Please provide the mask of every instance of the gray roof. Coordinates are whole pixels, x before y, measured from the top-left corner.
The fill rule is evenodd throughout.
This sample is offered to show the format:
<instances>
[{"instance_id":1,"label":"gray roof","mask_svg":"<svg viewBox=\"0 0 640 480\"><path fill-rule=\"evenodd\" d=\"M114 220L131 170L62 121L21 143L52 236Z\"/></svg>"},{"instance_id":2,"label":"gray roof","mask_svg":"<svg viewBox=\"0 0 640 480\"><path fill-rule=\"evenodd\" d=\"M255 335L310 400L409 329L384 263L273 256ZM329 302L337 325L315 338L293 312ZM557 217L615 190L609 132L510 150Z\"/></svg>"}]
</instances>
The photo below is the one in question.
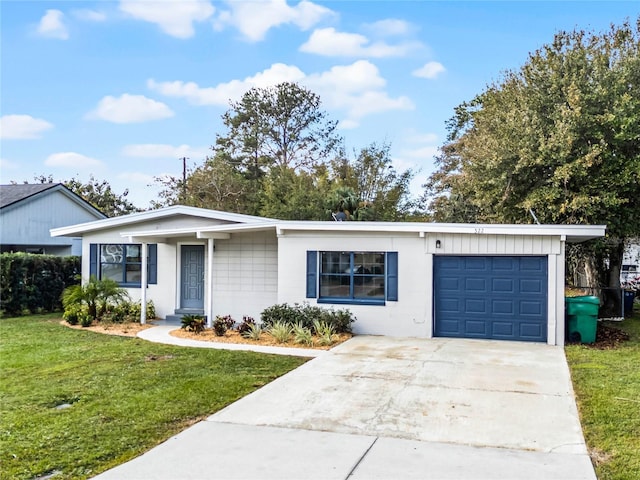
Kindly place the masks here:
<instances>
[{"instance_id":1,"label":"gray roof","mask_svg":"<svg viewBox=\"0 0 640 480\"><path fill-rule=\"evenodd\" d=\"M14 184L0 185L0 208L3 208L30 197L41 192L62 184L58 183L46 183L44 184Z\"/></svg>"}]
</instances>

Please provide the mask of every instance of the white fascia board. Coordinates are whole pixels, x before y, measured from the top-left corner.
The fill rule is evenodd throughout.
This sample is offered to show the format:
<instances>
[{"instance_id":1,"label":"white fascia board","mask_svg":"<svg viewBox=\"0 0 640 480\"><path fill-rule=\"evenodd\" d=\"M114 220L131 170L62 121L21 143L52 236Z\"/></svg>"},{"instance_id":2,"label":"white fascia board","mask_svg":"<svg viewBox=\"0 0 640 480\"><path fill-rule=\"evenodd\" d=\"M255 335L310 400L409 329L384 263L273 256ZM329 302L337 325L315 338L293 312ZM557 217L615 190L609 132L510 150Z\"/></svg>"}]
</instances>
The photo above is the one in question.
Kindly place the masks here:
<instances>
[{"instance_id":1,"label":"white fascia board","mask_svg":"<svg viewBox=\"0 0 640 480\"><path fill-rule=\"evenodd\" d=\"M242 224L220 225L209 227L188 227L176 229L155 230L143 231L130 231L120 233L121 237L150 238L154 237L161 238L171 238L189 236L194 236L200 239L208 238L219 239L229 239L231 233L237 232L260 231L275 229L276 224L270 223L256 224Z\"/></svg>"},{"instance_id":2,"label":"white fascia board","mask_svg":"<svg viewBox=\"0 0 640 480\"><path fill-rule=\"evenodd\" d=\"M278 227L279 232L294 231L366 232L409 233L416 233L420 236L430 233L457 233L461 234L547 236L566 236L568 242L578 242L605 236L606 226L600 225L562 225L500 224L462 224L395 222L279 222Z\"/></svg>"},{"instance_id":3,"label":"white fascia board","mask_svg":"<svg viewBox=\"0 0 640 480\"><path fill-rule=\"evenodd\" d=\"M169 216L181 215L218 220L243 223L243 224L256 223L269 223L278 221L273 219L218 211L184 206L172 206L164 208L137 213L69 226L51 229L49 233L53 236L80 236L85 233L132 224L140 222L147 222L152 220Z\"/></svg>"}]
</instances>

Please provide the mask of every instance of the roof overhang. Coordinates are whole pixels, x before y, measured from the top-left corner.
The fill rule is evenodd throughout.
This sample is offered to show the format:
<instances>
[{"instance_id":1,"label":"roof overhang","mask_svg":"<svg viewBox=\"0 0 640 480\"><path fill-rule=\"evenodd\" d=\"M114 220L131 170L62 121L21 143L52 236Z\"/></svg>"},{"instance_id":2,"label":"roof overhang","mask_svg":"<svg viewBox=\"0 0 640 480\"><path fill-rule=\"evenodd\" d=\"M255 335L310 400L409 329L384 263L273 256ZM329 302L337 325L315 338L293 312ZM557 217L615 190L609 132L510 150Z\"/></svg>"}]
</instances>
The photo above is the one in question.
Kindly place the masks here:
<instances>
[{"instance_id":1,"label":"roof overhang","mask_svg":"<svg viewBox=\"0 0 640 480\"><path fill-rule=\"evenodd\" d=\"M428 234L441 234L500 235L549 236L555 236L572 243L578 243L605 236L606 225L541 225L519 224L481 224L435 223L421 223L405 222L401 223L381 222L278 222L277 226L278 234L282 235L289 231L316 231L343 232L414 233L422 237Z\"/></svg>"},{"instance_id":2,"label":"roof overhang","mask_svg":"<svg viewBox=\"0 0 640 480\"><path fill-rule=\"evenodd\" d=\"M131 226L143 222L148 222L173 216L180 216L200 218L244 224L277 222L277 220L253 216L185 206L177 205L169 207L100 220L64 227L52 229L50 231L51 236L81 236L86 233L96 232L102 230Z\"/></svg>"},{"instance_id":3,"label":"roof overhang","mask_svg":"<svg viewBox=\"0 0 640 480\"><path fill-rule=\"evenodd\" d=\"M231 224L202 227L146 231L129 231L120 233L122 237L128 238L130 242L141 241L147 242L156 241L163 243L171 238L186 237L201 239L227 239L234 233L265 231L274 230L280 237L289 233L330 233L334 234L345 233L402 234L416 235L422 237L431 234L507 235L540 236L554 236L571 243L578 243L605 236L606 226L602 225L589 226L573 225L527 225L418 223L412 222L401 223L387 222L323 222L301 221L274 221L251 224Z\"/></svg>"}]
</instances>

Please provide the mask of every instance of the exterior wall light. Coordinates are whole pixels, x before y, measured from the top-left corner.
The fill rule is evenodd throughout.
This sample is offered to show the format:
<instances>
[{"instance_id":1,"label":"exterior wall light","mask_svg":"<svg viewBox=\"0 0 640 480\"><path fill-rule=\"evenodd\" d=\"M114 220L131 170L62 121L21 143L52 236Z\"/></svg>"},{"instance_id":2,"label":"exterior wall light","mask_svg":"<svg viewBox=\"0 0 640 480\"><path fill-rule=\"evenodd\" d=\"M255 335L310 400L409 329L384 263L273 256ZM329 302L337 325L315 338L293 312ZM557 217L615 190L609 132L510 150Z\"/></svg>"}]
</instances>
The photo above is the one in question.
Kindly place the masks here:
<instances>
[{"instance_id":1,"label":"exterior wall light","mask_svg":"<svg viewBox=\"0 0 640 480\"><path fill-rule=\"evenodd\" d=\"M435 245L437 249L440 249L441 247L441 242L440 240L436 240L436 241Z\"/></svg>"}]
</instances>

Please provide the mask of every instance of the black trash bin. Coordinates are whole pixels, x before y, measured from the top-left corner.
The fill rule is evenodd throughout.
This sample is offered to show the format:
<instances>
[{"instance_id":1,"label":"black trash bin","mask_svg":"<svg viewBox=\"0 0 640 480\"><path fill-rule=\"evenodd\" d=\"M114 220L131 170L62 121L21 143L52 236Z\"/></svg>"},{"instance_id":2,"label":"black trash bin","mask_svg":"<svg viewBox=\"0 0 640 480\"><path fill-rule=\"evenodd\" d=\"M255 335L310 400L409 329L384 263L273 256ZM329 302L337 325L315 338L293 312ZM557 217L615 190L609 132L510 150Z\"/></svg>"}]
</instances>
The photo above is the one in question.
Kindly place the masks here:
<instances>
[{"instance_id":1,"label":"black trash bin","mask_svg":"<svg viewBox=\"0 0 640 480\"><path fill-rule=\"evenodd\" d=\"M628 316L632 315L633 311L633 306L635 298L635 291L624 291L624 316Z\"/></svg>"}]
</instances>

